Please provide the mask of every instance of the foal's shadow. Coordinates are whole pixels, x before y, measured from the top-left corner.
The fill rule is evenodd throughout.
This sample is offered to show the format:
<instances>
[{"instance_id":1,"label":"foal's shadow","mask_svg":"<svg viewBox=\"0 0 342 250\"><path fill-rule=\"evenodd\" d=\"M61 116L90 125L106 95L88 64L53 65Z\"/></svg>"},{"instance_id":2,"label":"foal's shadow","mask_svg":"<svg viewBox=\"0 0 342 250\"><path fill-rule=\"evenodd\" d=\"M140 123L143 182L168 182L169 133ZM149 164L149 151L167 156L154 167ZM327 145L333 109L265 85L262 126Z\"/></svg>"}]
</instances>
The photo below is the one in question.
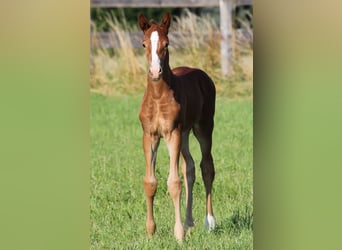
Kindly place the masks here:
<instances>
[{"instance_id":1,"label":"foal's shadow","mask_svg":"<svg viewBox=\"0 0 342 250\"><path fill-rule=\"evenodd\" d=\"M229 217L224 219L219 223L217 224L215 229L213 233L218 235L229 232L238 233L242 231L243 230L253 230L253 213L249 208L245 207L244 209L240 209L233 211L233 214Z\"/></svg>"}]
</instances>

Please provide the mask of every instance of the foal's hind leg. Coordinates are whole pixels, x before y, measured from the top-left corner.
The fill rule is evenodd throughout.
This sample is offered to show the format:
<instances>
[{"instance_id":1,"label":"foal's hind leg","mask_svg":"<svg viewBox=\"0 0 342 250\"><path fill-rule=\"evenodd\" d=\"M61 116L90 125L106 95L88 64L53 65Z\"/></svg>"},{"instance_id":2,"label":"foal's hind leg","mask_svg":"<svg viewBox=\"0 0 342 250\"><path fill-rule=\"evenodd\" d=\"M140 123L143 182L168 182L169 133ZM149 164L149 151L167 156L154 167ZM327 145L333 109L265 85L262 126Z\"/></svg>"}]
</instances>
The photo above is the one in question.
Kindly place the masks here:
<instances>
[{"instance_id":1,"label":"foal's hind leg","mask_svg":"<svg viewBox=\"0 0 342 250\"><path fill-rule=\"evenodd\" d=\"M192 208L193 198L192 193L193 187L195 180L195 166L194 161L190 153L189 148L189 137L190 129L189 131L183 132L182 135L181 151L182 163L181 168L182 166L182 172L185 184L186 198L186 216L184 226L185 231L189 228L194 226L194 224L192 214Z\"/></svg>"},{"instance_id":2,"label":"foal's hind leg","mask_svg":"<svg viewBox=\"0 0 342 250\"><path fill-rule=\"evenodd\" d=\"M212 153L211 155L212 142L213 120L205 120L200 123L195 125L193 129L194 133L200 144L201 151L202 155L202 159L200 164L201 170L206 192L206 215L205 222L207 231L214 229L216 225L213 212L212 203L212 194L211 196L212 185L215 175L215 171L214 167Z\"/></svg>"}]
</instances>

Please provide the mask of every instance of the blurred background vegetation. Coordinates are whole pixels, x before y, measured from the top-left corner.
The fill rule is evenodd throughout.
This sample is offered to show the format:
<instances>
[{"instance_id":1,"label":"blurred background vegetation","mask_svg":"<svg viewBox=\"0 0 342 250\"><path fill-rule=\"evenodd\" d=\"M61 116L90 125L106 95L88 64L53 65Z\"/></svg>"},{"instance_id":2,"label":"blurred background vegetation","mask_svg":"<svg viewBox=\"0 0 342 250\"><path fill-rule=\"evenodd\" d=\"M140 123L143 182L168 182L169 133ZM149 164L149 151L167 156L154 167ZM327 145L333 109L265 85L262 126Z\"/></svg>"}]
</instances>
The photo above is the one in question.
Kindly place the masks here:
<instances>
[{"instance_id":1,"label":"blurred background vegetation","mask_svg":"<svg viewBox=\"0 0 342 250\"><path fill-rule=\"evenodd\" d=\"M144 13L147 18L155 20L159 22L166 11L171 12L173 18L169 34L170 42L170 67L186 66L204 69L215 82L218 94L231 98L252 98L253 88L253 43L250 39L253 35L253 23L252 19L253 11L251 6L241 6L234 11L233 54L233 73L227 77L222 76L220 61L220 43L219 8L162 8L91 8L91 44L90 83L91 91L105 95L140 94L145 91L147 64L143 47L137 46L137 41L132 41L131 35L136 34L139 46L143 35L137 25L137 17L139 13ZM172 43L172 38L177 32L177 37L173 39L184 46L179 47ZM101 37L105 34L109 41L105 44L101 43ZM245 35L241 36L241 29Z\"/></svg>"},{"instance_id":2,"label":"blurred background vegetation","mask_svg":"<svg viewBox=\"0 0 342 250\"><path fill-rule=\"evenodd\" d=\"M135 25L136 23L138 14L143 13L148 17L153 17L157 21L161 20L163 13L167 11L171 13L173 17L174 16L180 16L184 13L185 9L183 8L163 8L162 11L158 8L91 8L91 19L96 25L96 29L99 31L110 31L110 27L105 19L109 16L108 15L117 17L119 19L126 19L129 25ZM243 22L249 22L251 28L253 27L253 23L252 19L253 13L253 6L237 6L234 11L234 28L239 28L243 27ZM189 11L199 16L209 15L215 20L216 24L219 24L219 7L214 7L208 8L202 7L204 8L188 8Z\"/></svg>"}]
</instances>

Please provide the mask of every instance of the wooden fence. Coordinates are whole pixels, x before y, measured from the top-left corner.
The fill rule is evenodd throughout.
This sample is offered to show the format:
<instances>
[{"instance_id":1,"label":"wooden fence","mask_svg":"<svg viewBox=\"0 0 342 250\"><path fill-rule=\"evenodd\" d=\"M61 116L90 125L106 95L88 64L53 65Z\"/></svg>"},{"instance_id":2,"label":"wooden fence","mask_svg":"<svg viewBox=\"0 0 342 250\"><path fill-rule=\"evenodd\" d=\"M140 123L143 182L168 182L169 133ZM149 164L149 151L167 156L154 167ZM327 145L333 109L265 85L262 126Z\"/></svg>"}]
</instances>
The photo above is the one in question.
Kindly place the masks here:
<instances>
[{"instance_id":1,"label":"wooden fence","mask_svg":"<svg viewBox=\"0 0 342 250\"><path fill-rule=\"evenodd\" d=\"M233 54L232 49L233 35L232 16L233 10L236 6L247 5L252 5L254 0L91 0L91 8L108 8L112 7L119 8L138 8L153 7L157 8L172 7L215 7L219 6L220 10L221 53L221 69L223 75L229 75L232 71ZM109 43L109 41L115 41L115 34L107 33L98 33L96 39L90 41L92 46L112 47L114 45ZM133 46L140 46L141 34L131 33L130 36ZM177 34L171 35L170 33L170 41L173 41L174 46L177 47Z\"/></svg>"},{"instance_id":2,"label":"wooden fence","mask_svg":"<svg viewBox=\"0 0 342 250\"><path fill-rule=\"evenodd\" d=\"M97 32L91 34L91 48L120 48L121 46L120 40L118 36L115 32ZM235 43L245 47L249 46L252 47L253 45L253 35L250 30L244 29L238 29L234 31ZM185 48L188 46L182 42L183 41L178 38L182 37L186 37L189 33L176 32L174 31L168 34L170 42L170 46L174 48ZM137 48L142 48L142 39L143 35L141 31L136 32L128 32L124 35L129 35L132 47ZM203 34L205 42L208 35ZM218 32L216 37L220 37L220 32Z\"/></svg>"},{"instance_id":3,"label":"wooden fence","mask_svg":"<svg viewBox=\"0 0 342 250\"><path fill-rule=\"evenodd\" d=\"M169 7L215 7L219 6L220 0L91 0L90 4L92 8L107 8L116 7L135 8L154 7L158 8ZM234 3L235 6L248 5L252 5L253 0L235 0Z\"/></svg>"}]
</instances>

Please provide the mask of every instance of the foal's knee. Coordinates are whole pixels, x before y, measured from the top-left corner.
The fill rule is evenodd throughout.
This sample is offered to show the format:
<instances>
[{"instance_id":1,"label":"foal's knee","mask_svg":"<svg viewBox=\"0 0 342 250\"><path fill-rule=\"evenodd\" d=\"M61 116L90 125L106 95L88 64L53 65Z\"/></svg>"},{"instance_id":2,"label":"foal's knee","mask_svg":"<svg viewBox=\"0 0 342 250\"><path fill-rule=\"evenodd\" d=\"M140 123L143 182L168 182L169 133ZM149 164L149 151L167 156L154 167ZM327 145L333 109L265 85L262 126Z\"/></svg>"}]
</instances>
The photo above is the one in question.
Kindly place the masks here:
<instances>
[{"instance_id":1,"label":"foal's knee","mask_svg":"<svg viewBox=\"0 0 342 250\"><path fill-rule=\"evenodd\" d=\"M144 180L144 188L145 194L147 197L151 197L155 195L157 187L157 183L156 179L151 177L146 177L145 175Z\"/></svg>"},{"instance_id":2,"label":"foal's knee","mask_svg":"<svg viewBox=\"0 0 342 250\"><path fill-rule=\"evenodd\" d=\"M181 190L181 182L179 178L175 179L169 179L167 183L168 185L168 190L172 199L177 198L180 196Z\"/></svg>"}]
</instances>

